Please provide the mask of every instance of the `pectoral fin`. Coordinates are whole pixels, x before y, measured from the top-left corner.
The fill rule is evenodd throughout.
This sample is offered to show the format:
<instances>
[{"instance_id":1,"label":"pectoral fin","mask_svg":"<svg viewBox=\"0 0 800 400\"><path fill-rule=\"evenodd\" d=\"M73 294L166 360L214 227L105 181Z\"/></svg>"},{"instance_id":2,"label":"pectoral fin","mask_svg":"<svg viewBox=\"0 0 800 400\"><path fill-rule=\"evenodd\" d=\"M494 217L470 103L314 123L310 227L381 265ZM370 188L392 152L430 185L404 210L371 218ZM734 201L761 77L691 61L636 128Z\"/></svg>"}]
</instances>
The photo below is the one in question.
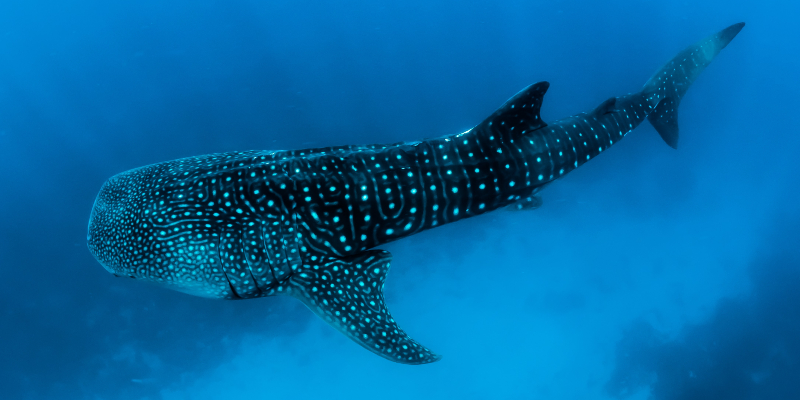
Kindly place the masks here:
<instances>
[{"instance_id":1,"label":"pectoral fin","mask_svg":"<svg viewBox=\"0 0 800 400\"><path fill-rule=\"evenodd\" d=\"M389 360L406 364L423 364L438 361L440 357L410 338L395 322L384 303L383 288L392 257L389 252L378 250L371 250L357 255L342 259L324 256L312 257L311 265L304 265L302 270L297 271L291 279L291 294L302 301L313 311L331 325L365 348Z\"/></svg>"}]
</instances>

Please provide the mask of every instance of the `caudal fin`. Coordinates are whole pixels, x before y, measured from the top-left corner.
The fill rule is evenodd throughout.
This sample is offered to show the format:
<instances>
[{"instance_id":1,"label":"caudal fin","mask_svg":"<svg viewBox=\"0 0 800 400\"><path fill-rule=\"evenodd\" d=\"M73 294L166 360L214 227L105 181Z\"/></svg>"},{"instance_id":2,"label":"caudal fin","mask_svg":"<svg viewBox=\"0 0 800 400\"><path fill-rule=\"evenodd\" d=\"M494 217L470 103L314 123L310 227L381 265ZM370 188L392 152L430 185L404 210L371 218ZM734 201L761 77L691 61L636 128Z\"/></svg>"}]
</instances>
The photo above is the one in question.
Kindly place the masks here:
<instances>
[{"instance_id":1,"label":"caudal fin","mask_svg":"<svg viewBox=\"0 0 800 400\"><path fill-rule=\"evenodd\" d=\"M746 25L742 22L730 26L690 46L681 52L651 77L645 85L642 91L647 101L654 109L647 118L667 144L673 148L677 148L678 136L677 110L681 100L688 89L698 76L715 57L739 32Z\"/></svg>"}]
</instances>

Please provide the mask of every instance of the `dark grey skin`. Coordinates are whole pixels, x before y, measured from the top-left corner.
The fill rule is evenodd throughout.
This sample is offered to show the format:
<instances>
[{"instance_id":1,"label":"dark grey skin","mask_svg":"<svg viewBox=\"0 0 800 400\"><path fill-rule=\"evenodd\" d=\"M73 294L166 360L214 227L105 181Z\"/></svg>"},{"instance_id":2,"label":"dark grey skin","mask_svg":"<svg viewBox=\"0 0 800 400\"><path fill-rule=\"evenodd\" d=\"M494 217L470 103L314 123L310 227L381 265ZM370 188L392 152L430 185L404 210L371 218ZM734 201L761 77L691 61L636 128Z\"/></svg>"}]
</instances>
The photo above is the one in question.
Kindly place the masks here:
<instances>
[{"instance_id":1,"label":"dark grey skin","mask_svg":"<svg viewBox=\"0 0 800 400\"><path fill-rule=\"evenodd\" d=\"M93 255L112 274L155 283L193 295L226 299L242 299L285 294L299 298L315 313L362 346L387 359L406 364L425 364L441 358L406 335L396 324L385 305L382 290L392 255L374 247L444 224L501 208L532 209L541 204L536 192L600 154L648 119L671 147L678 146L677 107L688 86L744 26L741 22L716 33L681 52L647 82L641 92L608 99L594 110L547 124L538 115L548 83L540 82L521 91L480 124L464 133L425 141L384 145L331 147L293 151L248 151L192 157L143 167L115 175L104 184L96 200L89 223L88 246Z\"/></svg>"}]
</instances>

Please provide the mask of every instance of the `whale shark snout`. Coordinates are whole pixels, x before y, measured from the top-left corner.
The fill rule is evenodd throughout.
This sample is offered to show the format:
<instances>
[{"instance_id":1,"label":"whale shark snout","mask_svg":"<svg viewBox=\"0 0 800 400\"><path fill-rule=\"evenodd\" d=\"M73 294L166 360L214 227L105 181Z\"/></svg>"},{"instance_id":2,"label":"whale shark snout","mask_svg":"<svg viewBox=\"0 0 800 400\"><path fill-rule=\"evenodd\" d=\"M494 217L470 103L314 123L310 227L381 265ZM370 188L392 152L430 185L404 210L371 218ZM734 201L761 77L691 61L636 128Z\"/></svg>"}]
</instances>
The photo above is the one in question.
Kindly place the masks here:
<instances>
[{"instance_id":1,"label":"whale shark snout","mask_svg":"<svg viewBox=\"0 0 800 400\"><path fill-rule=\"evenodd\" d=\"M88 247L91 253L106 270L111 273L117 274L113 266L116 258L113 249L114 244L112 240L114 236L109 235L107 231L113 226L114 218L114 205L113 196L110 197L109 182L116 178L110 178L102 187L95 200L88 225L87 242Z\"/></svg>"},{"instance_id":2,"label":"whale shark snout","mask_svg":"<svg viewBox=\"0 0 800 400\"><path fill-rule=\"evenodd\" d=\"M87 244L91 253L109 273L119 276L128 276L135 277L134 270L125 262L130 258L125 254L130 247L130 241L138 239L131 236L132 230L136 225L138 218L139 211L131 205L138 190L135 180L131 178L129 173L123 173L110 178L104 183L95 200L88 225Z\"/></svg>"}]
</instances>

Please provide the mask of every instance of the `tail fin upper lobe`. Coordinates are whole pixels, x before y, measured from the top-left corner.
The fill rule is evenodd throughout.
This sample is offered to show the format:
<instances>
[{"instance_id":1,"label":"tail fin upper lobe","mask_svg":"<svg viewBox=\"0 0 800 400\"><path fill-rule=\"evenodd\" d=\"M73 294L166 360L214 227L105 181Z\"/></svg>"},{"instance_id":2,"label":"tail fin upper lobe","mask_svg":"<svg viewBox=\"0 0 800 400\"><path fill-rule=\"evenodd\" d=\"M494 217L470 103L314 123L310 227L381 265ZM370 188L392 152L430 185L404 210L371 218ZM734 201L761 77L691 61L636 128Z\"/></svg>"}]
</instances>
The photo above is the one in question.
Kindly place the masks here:
<instances>
[{"instance_id":1,"label":"tail fin upper lobe","mask_svg":"<svg viewBox=\"0 0 800 400\"><path fill-rule=\"evenodd\" d=\"M684 94L697 77L714 58L739 32L746 25L742 22L730 26L690 46L681 52L651 77L645 85L642 91L646 100L654 109L647 117L650 122L669 146L677 149L678 136L677 109Z\"/></svg>"}]
</instances>

